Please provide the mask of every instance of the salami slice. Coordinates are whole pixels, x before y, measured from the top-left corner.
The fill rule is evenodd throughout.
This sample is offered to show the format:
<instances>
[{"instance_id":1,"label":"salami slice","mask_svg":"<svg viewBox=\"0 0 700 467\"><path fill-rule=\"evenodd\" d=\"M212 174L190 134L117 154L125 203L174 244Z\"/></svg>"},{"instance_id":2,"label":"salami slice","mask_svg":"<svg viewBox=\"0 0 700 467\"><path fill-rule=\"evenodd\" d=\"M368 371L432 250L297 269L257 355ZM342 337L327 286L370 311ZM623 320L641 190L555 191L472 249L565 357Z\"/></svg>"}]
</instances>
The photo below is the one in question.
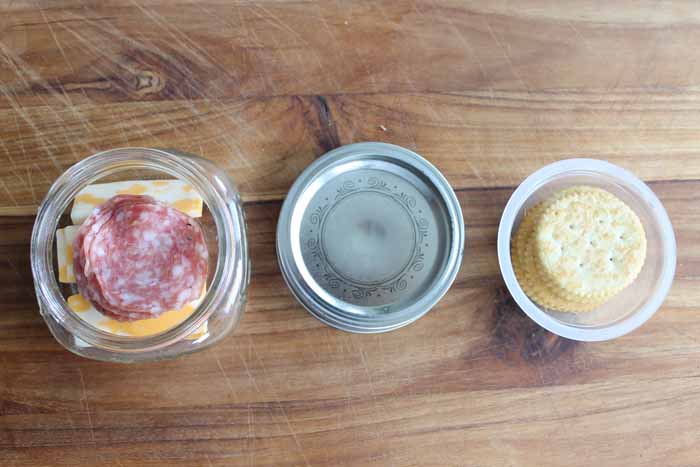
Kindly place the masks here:
<instances>
[{"instance_id":1,"label":"salami slice","mask_svg":"<svg viewBox=\"0 0 700 467\"><path fill-rule=\"evenodd\" d=\"M149 319L154 317L154 315L150 313L124 313L126 312L115 313L109 310L92 303L93 307L98 311L107 317L119 321L131 321Z\"/></svg>"},{"instance_id":2,"label":"salami slice","mask_svg":"<svg viewBox=\"0 0 700 467\"><path fill-rule=\"evenodd\" d=\"M76 280L81 294L93 303L95 308L107 316L121 320L133 320L154 317L167 310L178 309L199 297L205 284L208 270L208 252L202 231L198 223L185 214L146 196L120 195L112 198L95 210L81 227L74 241L74 265Z\"/></svg>"},{"instance_id":3,"label":"salami slice","mask_svg":"<svg viewBox=\"0 0 700 467\"><path fill-rule=\"evenodd\" d=\"M155 199L149 196L127 195L118 195L111 198L97 208L90 217L83 225L80 230L91 220L91 222L86 228L85 237L83 243L82 257L85 275L92 275L90 259L87 255L92 243L104 226L108 223L121 207L127 205L156 203Z\"/></svg>"},{"instance_id":4,"label":"salami slice","mask_svg":"<svg viewBox=\"0 0 700 467\"><path fill-rule=\"evenodd\" d=\"M96 308L105 308L108 304L103 303L98 285L91 273L91 265L87 260L86 252L97 234L111 218L114 213L114 209L123 204L147 203L156 202L153 198L147 196L119 195L113 197L95 209L82 225L77 234L73 246L73 258L76 280L78 288L82 295L96 305Z\"/></svg>"}]
</instances>

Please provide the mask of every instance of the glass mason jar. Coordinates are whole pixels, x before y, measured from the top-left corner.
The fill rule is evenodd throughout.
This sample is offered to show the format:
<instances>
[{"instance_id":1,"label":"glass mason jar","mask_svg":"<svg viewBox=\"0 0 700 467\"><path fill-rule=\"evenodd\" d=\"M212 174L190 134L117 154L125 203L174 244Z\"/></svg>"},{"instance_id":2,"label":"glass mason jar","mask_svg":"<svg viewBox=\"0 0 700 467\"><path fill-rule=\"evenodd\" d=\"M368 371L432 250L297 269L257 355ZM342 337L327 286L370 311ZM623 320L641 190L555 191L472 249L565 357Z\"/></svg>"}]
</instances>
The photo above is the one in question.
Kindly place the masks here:
<instances>
[{"instance_id":1,"label":"glass mason jar","mask_svg":"<svg viewBox=\"0 0 700 467\"><path fill-rule=\"evenodd\" d=\"M131 362L171 358L206 348L216 343L235 328L244 310L250 270L244 214L239 194L230 178L212 162L200 157L168 150L141 148L121 148L98 153L79 162L70 168L55 181L38 210L31 241L31 264L40 312L54 337L68 350L85 357L104 361ZM66 300L66 296L77 291L76 286L60 283L57 278L56 230L68 224L71 203L81 190L91 184L129 180L145 181L167 179L180 179L195 189L203 201L203 213L200 221L209 252L209 274L206 292L192 313L169 328L154 334L141 336L124 335L118 332L108 332L89 323L73 311Z\"/></svg>"}]
</instances>

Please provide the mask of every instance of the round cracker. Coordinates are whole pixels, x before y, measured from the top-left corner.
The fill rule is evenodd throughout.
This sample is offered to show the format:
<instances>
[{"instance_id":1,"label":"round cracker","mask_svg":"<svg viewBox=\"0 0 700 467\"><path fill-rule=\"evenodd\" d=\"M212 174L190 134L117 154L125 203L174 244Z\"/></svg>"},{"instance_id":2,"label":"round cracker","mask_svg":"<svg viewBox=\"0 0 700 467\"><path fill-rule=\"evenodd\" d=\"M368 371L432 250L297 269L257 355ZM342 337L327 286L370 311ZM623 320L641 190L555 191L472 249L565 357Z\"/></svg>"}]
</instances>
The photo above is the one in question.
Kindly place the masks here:
<instances>
[{"instance_id":1,"label":"round cracker","mask_svg":"<svg viewBox=\"0 0 700 467\"><path fill-rule=\"evenodd\" d=\"M556 200L568 194L580 191L583 187L573 187L555 194L552 198L540 203L528 211L522 221L513 239L512 246L512 261L516 278L527 295L541 305L547 308L559 311L574 312L590 311L598 307L605 300L595 300L583 301L571 300L564 297L554 288L547 284L539 274L535 265L532 252L532 239L537 225L547 207Z\"/></svg>"},{"instance_id":2,"label":"round cracker","mask_svg":"<svg viewBox=\"0 0 700 467\"><path fill-rule=\"evenodd\" d=\"M518 263L518 269L516 275L522 288L529 297L541 305L552 310L570 312L581 312L590 311L598 307L603 302L598 300L591 302L587 302L571 300L561 296L555 289L545 282L538 272L532 256L532 233L534 229L530 229L529 235L525 234L524 250L519 254Z\"/></svg>"},{"instance_id":3,"label":"round cracker","mask_svg":"<svg viewBox=\"0 0 700 467\"><path fill-rule=\"evenodd\" d=\"M610 193L596 188L566 194L549 204L537 223L533 239L535 267L540 271L545 282L561 292L567 299L597 301L608 299L630 284L638 275L643 265L646 254L646 240L643 227L638 217L626 204Z\"/></svg>"}]
</instances>

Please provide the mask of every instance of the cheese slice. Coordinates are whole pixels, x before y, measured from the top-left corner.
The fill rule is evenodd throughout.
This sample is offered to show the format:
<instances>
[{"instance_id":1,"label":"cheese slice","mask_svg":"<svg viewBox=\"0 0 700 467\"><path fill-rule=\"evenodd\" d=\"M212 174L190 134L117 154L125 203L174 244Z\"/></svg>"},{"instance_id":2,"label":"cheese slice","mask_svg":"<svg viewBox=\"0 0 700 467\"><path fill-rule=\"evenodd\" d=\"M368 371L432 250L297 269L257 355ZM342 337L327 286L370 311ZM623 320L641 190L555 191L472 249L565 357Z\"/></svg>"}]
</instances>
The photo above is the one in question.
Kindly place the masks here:
<instances>
[{"instance_id":1,"label":"cheese slice","mask_svg":"<svg viewBox=\"0 0 700 467\"><path fill-rule=\"evenodd\" d=\"M196 300L189 303L179 310L168 311L155 318L124 322L115 320L104 315L97 311L88 300L77 294L68 297L67 302L72 311L89 324L103 331L122 336L145 337L161 333L181 323L193 313L203 298L204 294ZM190 340L195 340L206 334L208 330L206 321L198 330L186 337Z\"/></svg>"},{"instance_id":2,"label":"cheese slice","mask_svg":"<svg viewBox=\"0 0 700 467\"><path fill-rule=\"evenodd\" d=\"M126 181L89 185L79 192L74 199L71 214L73 224L82 224L95 208L112 197L119 194L148 195L181 211L191 217L201 217L203 208L203 201L194 187L180 180L148 180L144 181Z\"/></svg>"},{"instance_id":3,"label":"cheese slice","mask_svg":"<svg viewBox=\"0 0 700 467\"><path fill-rule=\"evenodd\" d=\"M63 228L56 231L56 246L55 253L57 256L59 281L64 283L71 282L68 275L67 271L66 244Z\"/></svg>"},{"instance_id":4,"label":"cheese slice","mask_svg":"<svg viewBox=\"0 0 700 467\"><path fill-rule=\"evenodd\" d=\"M75 278L73 268L73 242L80 226L68 226L64 228L56 230L56 252L58 264L59 276L59 281L65 283L75 283Z\"/></svg>"}]
</instances>

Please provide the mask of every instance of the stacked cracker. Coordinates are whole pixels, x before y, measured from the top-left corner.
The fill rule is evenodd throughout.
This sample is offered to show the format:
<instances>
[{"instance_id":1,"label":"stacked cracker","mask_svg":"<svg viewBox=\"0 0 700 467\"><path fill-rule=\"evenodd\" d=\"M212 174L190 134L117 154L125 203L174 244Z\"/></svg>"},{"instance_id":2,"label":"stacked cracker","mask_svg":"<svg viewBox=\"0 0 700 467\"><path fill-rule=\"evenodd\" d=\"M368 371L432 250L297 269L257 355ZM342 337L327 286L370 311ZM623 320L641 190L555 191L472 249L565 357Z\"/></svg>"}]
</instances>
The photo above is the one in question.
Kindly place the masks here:
<instances>
[{"instance_id":1,"label":"stacked cracker","mask_svg":"<svg viewBox=\"0 0 700 467\"><path fill-rule=\"evenodd\" d=\"M529 297L544 307L557 311L576 312L592 311L610 299L635 280L642 268L646 255L646 239L643 227L638 217L624 202L605 190L588 186L579 186L563 190L528 210L512 241L512 261L516 277L524 291Z\"/></svg>"}]
</instances>

